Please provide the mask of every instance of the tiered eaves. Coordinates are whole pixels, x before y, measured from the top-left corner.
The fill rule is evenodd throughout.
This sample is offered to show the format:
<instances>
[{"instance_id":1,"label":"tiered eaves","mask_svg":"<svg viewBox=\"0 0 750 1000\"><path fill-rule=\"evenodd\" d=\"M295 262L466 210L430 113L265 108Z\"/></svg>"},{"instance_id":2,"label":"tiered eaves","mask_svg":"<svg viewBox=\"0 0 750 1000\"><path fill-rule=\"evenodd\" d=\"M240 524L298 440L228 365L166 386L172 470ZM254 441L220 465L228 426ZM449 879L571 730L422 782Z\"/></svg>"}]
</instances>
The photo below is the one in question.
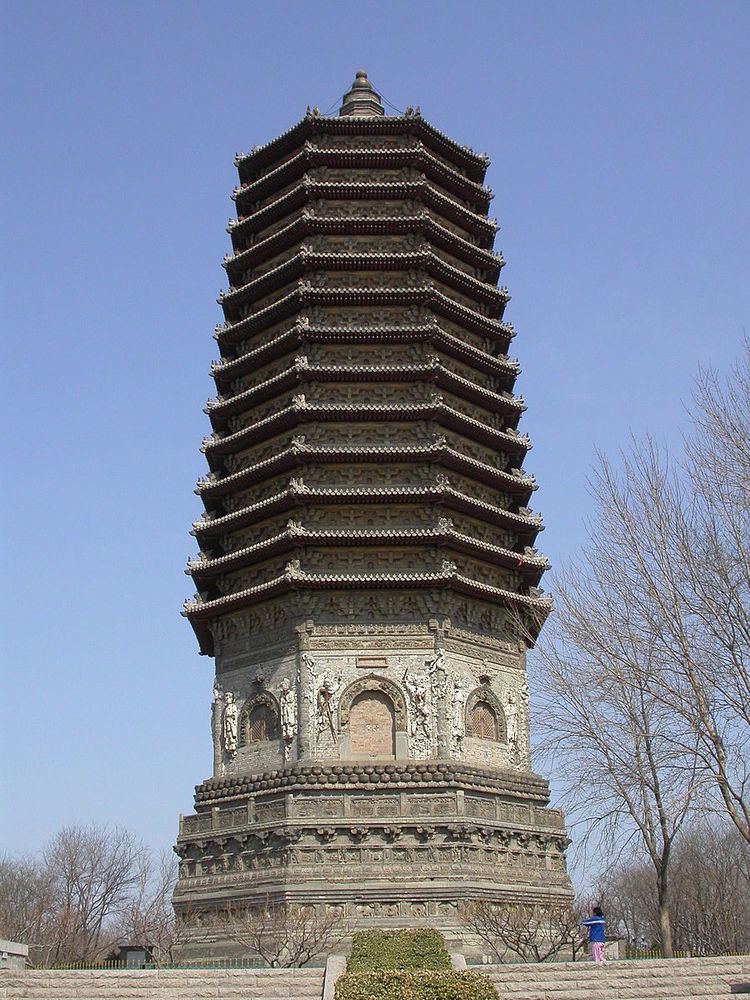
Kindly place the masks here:
<instances>
[{"instance_id":1,"label":"tiered eaves","mask_svg":"<svg viewBox=\"0 0 750 1000\"><path fill-rule=\"evenodd\" d=\"M532 547L542 522L527 506L536 483L521 467L531 443L516 429L525 404L513 391L519 364L506 355L514 329L502 320L509 293L496 285L504 260L492 250L496 226L487 216L492 193L483 183L488 160L430 127L419 115L327 118L310 111L299 124L269 144L236 158L241 183L234 193L238 217L229 224L234 252L224 260L230 287L218 297L226 320L215 332L222 357L211 367L218 393L206 406L213 432L202 444L211 471L196 488L207 511L192 527L201 553L187 564L199 594L185 608L203 652L212 655L220 618L294 592L340 591L346 595L389 587L423 596L426 614L449 614L460 623L467 602L477 602L473 621L497 633L505 611L529 611L520 620L533 637L550 605L537 588L547 563Z\"/></svg>"}]
</instances>

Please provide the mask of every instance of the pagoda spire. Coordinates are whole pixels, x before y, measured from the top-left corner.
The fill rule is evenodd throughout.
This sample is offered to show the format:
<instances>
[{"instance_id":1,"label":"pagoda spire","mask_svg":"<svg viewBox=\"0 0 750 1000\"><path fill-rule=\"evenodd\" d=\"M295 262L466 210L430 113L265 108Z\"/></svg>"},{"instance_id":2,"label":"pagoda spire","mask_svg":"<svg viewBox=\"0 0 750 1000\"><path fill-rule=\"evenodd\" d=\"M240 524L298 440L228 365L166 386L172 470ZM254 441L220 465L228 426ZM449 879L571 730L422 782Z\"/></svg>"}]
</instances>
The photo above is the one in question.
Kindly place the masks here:
<instances>
[{"instance_id":1,"label":"pagoda spire","mask_svg":"<svg viewBox=\"0 0 750 1000\"><path fill-rule=\"evenodd\" d=\"M339 116L381 116L385 114L381 101L380 95L374 91L365 71L360 69L356 71L355 79L350 90L343 97L343 103L339 110Z\"/></svg>"}]
</instances>

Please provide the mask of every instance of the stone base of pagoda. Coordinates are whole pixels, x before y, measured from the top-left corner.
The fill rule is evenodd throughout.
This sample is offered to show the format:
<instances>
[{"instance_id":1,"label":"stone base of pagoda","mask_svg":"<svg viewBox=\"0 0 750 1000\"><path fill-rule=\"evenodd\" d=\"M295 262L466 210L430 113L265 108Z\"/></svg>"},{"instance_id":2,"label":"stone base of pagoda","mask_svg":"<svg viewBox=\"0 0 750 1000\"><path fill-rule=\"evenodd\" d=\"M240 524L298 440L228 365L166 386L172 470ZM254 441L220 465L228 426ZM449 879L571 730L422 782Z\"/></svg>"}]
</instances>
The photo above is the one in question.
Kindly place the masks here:
<instances>
[{"instance_id":1,"label":"stone base of pagoda","mask_svg":"<svg viewBox=\"0 0 750 1000\"><path fill-rule=\"evenodd\" d=\"M531 773L503 772L437 761L363 765L359 762L298 766L258 776L213 779L197 788L198 812L183 818L176 849L182 860L173 903L182 929L182 960L230 955L238 949L222 933L221 925L226 909L269 899L338 909L349 927L435 926L454 939L470 940L461 925L460 903L473 898L529 902L570 901L572 892L565 865L566 836L561 812L547 808L548 784Z\"/></svg>"}]
</instances>

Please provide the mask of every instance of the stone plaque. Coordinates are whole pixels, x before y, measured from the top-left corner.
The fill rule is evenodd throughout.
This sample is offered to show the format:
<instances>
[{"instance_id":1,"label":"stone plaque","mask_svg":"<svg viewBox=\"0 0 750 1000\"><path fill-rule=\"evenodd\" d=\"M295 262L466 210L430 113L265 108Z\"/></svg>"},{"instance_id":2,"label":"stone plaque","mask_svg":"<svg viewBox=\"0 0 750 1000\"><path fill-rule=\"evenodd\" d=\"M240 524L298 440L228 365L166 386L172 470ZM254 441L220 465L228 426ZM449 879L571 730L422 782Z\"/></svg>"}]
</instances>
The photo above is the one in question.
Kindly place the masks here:
<instances>
[{"instance_id":1,"label":"stone plaque","mask_svg":"<svg viewBox=\"0 0 750 1000\"><path fill-rule=\"evenodd\" d=\"M365 656L356 656L356 666L360 669L382 669L387 668L388 664L387 658L384 656L369 655Z\"/></svg>"},{"instance_id":2,"label":"stone plaque","mask_svg":"<svg viewBox=\"0 0 750 1000\"><path fill-rule=\"evenodd\" d=\"M392 703L388 697L379 691L367 691L355 698L351 708L349 725L352 755L358 757L395 757L395 717Z\"/></svg>"}]
</instances>

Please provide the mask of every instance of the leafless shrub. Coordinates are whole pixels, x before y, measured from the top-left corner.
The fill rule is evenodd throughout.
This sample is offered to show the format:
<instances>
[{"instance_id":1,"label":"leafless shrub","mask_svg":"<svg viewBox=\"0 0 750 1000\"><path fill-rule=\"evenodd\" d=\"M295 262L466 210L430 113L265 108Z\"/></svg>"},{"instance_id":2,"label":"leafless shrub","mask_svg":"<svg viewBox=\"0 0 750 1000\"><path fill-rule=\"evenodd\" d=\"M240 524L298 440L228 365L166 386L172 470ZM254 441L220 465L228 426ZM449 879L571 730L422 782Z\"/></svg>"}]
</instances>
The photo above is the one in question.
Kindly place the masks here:
<instances>
[{"instance_id":1,"label":"leafless shrub","mask_svg":"<svg viewBox=\"0 0 750 1000\"><path fill-rule=\"evenodd\" d=\"M571 955L574 959L585 946L585 938L581 926L582 915L574 906L558 905L498 904L483 900L471 900L461 908L461 920L486 944L499 963L507 962L509 952L518 960L526 962L542 962Z\"/></svg>"},{"instance_id":2,"label":"leafless shrub","mask_svg":"<svg viewBox=\"0 0 750 1000\"><path fill-rule=\"evenodd\" d=\"M220 916L212 928L212 935L227 939L240 947L243 953L253 958L259 957L270 967L299 967L328 950L347 936L351 930L342 907L301 905L279 901L266 897L255 904L229 907Z\"/></svg>"}]
</instances>

